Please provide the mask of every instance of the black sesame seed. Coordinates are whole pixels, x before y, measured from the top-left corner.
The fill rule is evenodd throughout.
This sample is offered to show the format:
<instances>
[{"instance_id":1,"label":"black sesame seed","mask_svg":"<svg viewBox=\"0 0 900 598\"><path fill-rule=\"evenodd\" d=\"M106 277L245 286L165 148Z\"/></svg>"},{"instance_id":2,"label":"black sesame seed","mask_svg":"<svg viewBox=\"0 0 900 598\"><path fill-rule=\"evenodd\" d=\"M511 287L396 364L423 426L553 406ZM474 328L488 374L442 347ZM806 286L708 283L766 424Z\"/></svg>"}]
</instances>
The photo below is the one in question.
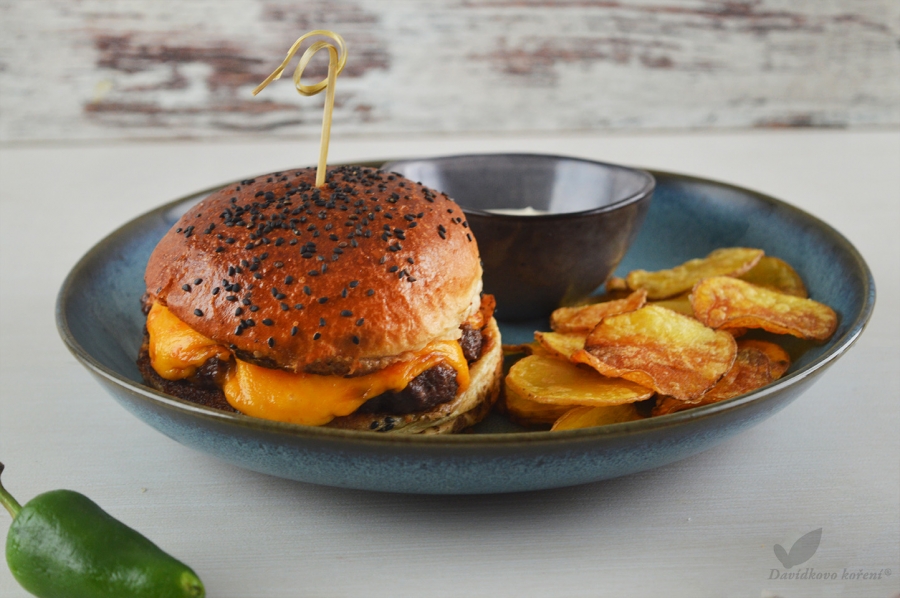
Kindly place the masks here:
<instances>
[{"instance_id":1,"label":"black sesame seed","mask_svg":"<svg viewBox=\"0 0 900 598\"><path fill-rule=\"evenodd\" d=\"M364 322L364 318L361 318L356 321L356 326L362 326Z\"/></svg>"},{"instance_id":2,"label":"black sesame seed","mask_svg":"<svg viewBox=\"0 0 900 598\"><path fill-rule=\"evenodd\" d=\"M374 289L370 289L366 291L367 296L373 296L375 292Z\"/></svg>"},{"instance_id":3,"label":"black sesame seed","mask_svg":"<svg viewBox=\"0 0 900 598\"><path fill-rule=\"evenodd\" d=\"M214 296L218 294L220 292L220 288L218 287L214 287L211 292Z\"/></svg>"},{"instance_id":4,"label":"black sesame seed","mask_svg":"<svg viewBox=\"0 0 900 598\"><path fill-rule=\"evenodd\" d=\"M326 297L322 297L318 298L318 303L323 304L325 304L328 300L328 298Z\"/></svg>"},{"instance_id":5,"label":"black sesame seed","mask_svg":"<svg viewBox=\"0 0 900 598\"><path fill-rule=\"evenodd\" d=\"M225 297L226 300L232 302L236 301L239 299L235 296L233 295L229 295Z\"/></svg>"},{"instance_id":6,"label":"black sesame seed","mask_svg":"<svg viewBox=\"0 0 900 598\"><path fill-rule=\"evenodd\" d=\"M318 340L321 336L321 334L317 332L313 335L313 340Z\"/></svg>"},{"instance_id":7,"label":"black sesame seed","mask_svg":"<svg viewBox=\"0 0 900 598\"><path fill-rule=\"evenodd\" d=\"M358 280L354 280L349 282L349 287L351 288L355 288L358 286L359 282Z\"/></svg>"},{"instance_id":8,"label":"black sesame seed","mask_svg":"<svg viewBox=\"0 0 900 598\"><path fill-rule=\"evenodd\" d=\"M289 275L285 277L284 282L287 286L288 285L292 284L293 280L294 280L292 276Z\"/></svg>"},{"instance_id":9,"label":"black sesame seed","mask_svg":"<svg viewBox=\"0 0 900 598\"><path fill-rule=\"evenodd\" d=\"M304 286L303 289L304 293L309 296L312 294L312 291L310 287L308 286Z\"/></svg>"},{"instance_id":10,"label":"black sesame seed","mask_svg":"<svg viewBox=\"0 0 900 598\"><path fill-rule=\"evenodd\" d=\"M195 309L193 313L194 313L194 315L198 317L202 317L203 315L203 314L202 310L198 309Z\"/></svg>"},{"instance_id":11,"label":"black sesame seed","mask_svg":"<svg viewBox=\"0 0 900 598\"><path fill-rule=\"evenodd\" d=\"M296 335L298 332L299 331L297 326L293 326L291 330L291 336L296 336Z\"/></svg>"},{"instance_id":12,"label":"black sesame seed","mask_svg":"<svg viewBox=\"0 0 900 598\"><path fill-rule=\"evenodd\" d=\"M275 342L274 338L270 337L267 342L267 343L269 347L273 347L275 346Z\"/></svg>"},{"instance_id":13,"label":"black sesame seed","mask_svg":"<svg viewBox=\"0 0 900 598\"><path fill-rule=\"evenodd\" d=\"M198 285L202 283L202 279L200 278L198 278L194 280L194 285Z\"/></svg>"},{"instance_id":14,"label":"black sesame seed","mask_svg":"<svg viewBox=\"0 0 900 598\"><path fill-rule=\"evenodd\" d=\"M241 307L237 307L234 312L235 317L236 316L238 316L242 315L243 311L243 308Z\"/></svg>"},{"instance_id":15,"label":"black sesame seed","mask_svg":"<svg viewBox=\"0 0 900 598\"><path fill-rule=\"evenodd\" d=\"M354 344L358 345L360 342L360 341L359 337L354 335L351 339Z\"/></svg>"},{"instance_id":16,"label":"black sesame seed","mask_svg":"<svg viewBox=\"0 0 900 598\"><path fill-rule=\"evenodd\" d=\"M353 314L352 311L348 310L342 310L340 315L343 317L352 317Z\"/></svg>"},{"instance_id":17,"label":"black sesame seed","mask_svg":"<svg viewBox=\"0 0 900 598\"><path fill-rule=\"evenodd\" d=\"M187 284L185 284L181 286L182 290L187 292L191 292L191 286Z\"/></svg>"},{"instance_id":18,"label":"black sesame seed","mask_svg":"<svg viewBox=\"0 0 900 598\"><path fill-rule=\"evenodd\" d=\"M266 318L262 320L262 323L267 326L271 326L274 325L274 321L268 318Z\"/></svg>"}]
</instances>

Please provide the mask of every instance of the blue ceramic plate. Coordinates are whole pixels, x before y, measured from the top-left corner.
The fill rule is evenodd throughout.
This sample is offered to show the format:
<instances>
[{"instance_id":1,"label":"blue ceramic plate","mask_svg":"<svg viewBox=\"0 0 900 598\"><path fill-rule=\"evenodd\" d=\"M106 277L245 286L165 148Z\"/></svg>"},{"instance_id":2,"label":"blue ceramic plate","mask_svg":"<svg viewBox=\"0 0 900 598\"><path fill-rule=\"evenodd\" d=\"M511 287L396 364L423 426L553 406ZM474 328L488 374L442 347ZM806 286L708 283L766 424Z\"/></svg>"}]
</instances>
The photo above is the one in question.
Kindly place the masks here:
<instances>
[{"instance_id":1,"label":"blue ceramic plate","mask_svg":"<svg viewBox=\"0 0 900 598\"><path fill-rule=\"evenodd\" d=\"M724 246L756 246L791 263L803 278L812 297L835 308L841 324L830 341L817 347L788 342L794 362L785 377L757 391L712 405L660 417L590 429L551 433L520 431L497 418L485 422L472 434L438 437L409 437L282 424L208 409L160 393L143 385L135 363L145 321L140 310L144 268L154 245L185 210L210 192L201 192L173 202L133 220L100 242L75 266L63 284L57 303L57 324L63 340L76 357L125 408L172 439L245 468L287 478L334 486L411 493L496 493L568 486L619 476L664 465L712 447L778 411L803 392L856 341L871 315L876 294L870 270L854 247L834 229L810 215L771 197L725 184L655 171L657 186L643 229L618 269L620 275L634 268L655 269L669 267ZM546 321L501 325L505 343L529 341L535 329L548 329Z\"/></svg>"}]
</instances>

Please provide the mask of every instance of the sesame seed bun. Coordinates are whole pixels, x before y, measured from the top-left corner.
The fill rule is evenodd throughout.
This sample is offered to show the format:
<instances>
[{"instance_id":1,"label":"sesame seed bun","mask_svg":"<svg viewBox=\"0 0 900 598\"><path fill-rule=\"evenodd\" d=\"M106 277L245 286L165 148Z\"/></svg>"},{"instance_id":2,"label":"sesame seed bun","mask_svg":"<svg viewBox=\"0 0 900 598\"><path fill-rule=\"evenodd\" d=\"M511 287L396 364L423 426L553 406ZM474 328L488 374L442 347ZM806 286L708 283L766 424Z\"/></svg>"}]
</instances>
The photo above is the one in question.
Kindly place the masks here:
<instances>
[{"instance_id":1,"label":"sesame seed bun","mask_svg":"<svg viewBox=\"0 0 900 598\"><path fill-rule=\"evenodd\" d=\"M300 169L256 177L218 190L190 209L162 239L149 259L145 277L149 301L159 302L194 330L232 349L238 357L266 367L318 374L356 375L378 370L435 340L459 339L461 323L478 310L482 275L478 250L461 209L450 198L397 175L355 166L330 169L323 189L315 189L315 169Z\"/></svg>"}]
</instances>

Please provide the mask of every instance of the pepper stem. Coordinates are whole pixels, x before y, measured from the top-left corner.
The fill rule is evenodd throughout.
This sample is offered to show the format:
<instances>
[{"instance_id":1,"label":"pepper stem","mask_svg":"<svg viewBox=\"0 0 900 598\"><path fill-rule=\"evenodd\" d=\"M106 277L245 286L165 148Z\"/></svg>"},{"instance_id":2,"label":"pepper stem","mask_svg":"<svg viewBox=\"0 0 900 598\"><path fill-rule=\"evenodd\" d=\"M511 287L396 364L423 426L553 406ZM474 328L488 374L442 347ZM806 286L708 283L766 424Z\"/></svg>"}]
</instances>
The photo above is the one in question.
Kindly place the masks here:
<instances>
[{"instance_id":1,"label":"pepper stem","mask_svg":"<svg viewBox=\"0 0 900 598\"><path fill-rule=\"evenodd\" d=\"M13 496L8 493L0 482L0 502L6 509L14 519L22 509L21 505L17 502ZM4 468L3 463L0 461L0 473L1 475Z\"/></svg>"}]
</instances>

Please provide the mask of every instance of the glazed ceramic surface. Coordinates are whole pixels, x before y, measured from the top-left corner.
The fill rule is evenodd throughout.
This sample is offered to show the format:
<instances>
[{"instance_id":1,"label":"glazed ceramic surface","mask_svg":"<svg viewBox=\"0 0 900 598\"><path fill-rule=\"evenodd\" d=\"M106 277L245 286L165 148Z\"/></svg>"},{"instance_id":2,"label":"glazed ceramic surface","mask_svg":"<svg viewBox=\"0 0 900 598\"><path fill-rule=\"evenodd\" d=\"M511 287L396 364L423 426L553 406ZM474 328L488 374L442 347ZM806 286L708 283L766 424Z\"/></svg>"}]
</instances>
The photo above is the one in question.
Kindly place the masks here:
<instances>
[{"instance_id":1,"label":"glazed ceramic surface","mask_svg":"<svg viewBox=\"0 0 900 598\"><path fill-rule=\"evenodd\" d=\"M783 379L746 395L671 415L596 428L559 432L524 432L495 415L471 434L437 437L409 437L282 424L216 411L167 396L143 385L135 364L144 320L140 308L144 268L155 243L188 207L209 194L205 191L171 203L131 221L99 243L75 267L62 285L57 306L57 322L63 340L82 364L122 406L164 434L194 449L205 451L237 465L276 476L333 486L411 493L495 493L559 487L619 476L664 465L710 448L770 416L808 389L859 337L872 312L876 291L869 269L854 247L832 228L812 216L775 199L730 185L655 171L657 187L643 227L617 271L620 275L634 268L655 269L669 267L724 246L756 246L791 263L803 278L812 297L833 307L841 317L837 331L827 343L811 347L790 341L786 344L795 361ZM547 329L547 321L500 323L505 343L529 341L535 329Z\"/></svg>"},{"instance_id":2,"label":"glazed ceramic surface","mask_svg":"<svg viewBox=\"0 0 900 598\"><path fill-rule=\"evenodd\" d=\"M619 264L640 228L650 203L654 185L653 177L645 171L622 166L561 156L526 154L480 154L429 158L389 162L384 168L448 194L462 207L482 253L485 292L495 295L499 308L498 315L510 321L546 316L558 306L585 297L602 285ZM521 215L522 210L532 211L532 215Z\"/></svg>"}]
</instances>

